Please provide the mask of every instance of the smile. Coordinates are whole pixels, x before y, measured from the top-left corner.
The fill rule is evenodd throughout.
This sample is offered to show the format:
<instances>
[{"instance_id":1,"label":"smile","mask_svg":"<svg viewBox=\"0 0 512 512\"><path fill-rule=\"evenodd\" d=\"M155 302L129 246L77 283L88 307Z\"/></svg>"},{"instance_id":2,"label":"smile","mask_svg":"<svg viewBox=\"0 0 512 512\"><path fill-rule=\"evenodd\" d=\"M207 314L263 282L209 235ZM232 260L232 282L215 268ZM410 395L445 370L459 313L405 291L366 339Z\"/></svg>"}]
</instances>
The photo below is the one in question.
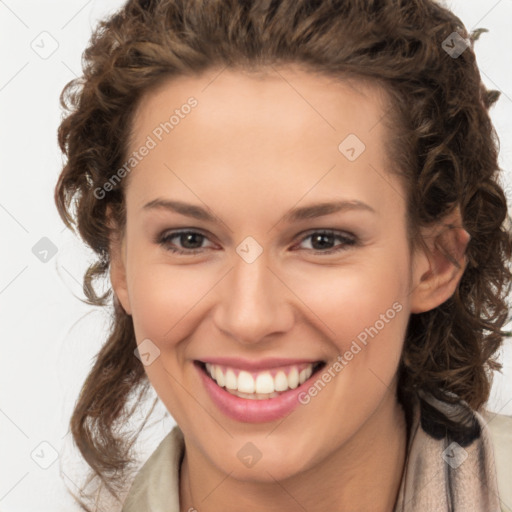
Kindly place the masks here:
<instances>
[{"instance_id":1,"label":"smile","mask_svg":"<svg viewBox=\"0 0 512 512\"><path fill-rule=\"evenodd\" d=\"M288 415L301 404L298 398L301 392L307 388L314 377L325 365L325 361L275 361L268 364L243 362L237 360L217 358L217 360L203 361L196 360L195 364L208 396L222 413L237 421L247 423L257 423L274 421Z\"/></svg>"},{"instance_id":2,"label":"smile","mask_svg":"<svg viewBox=\"0 0 512 512\"><path fill-rule=\"evenodd\" d=\"M205 363L206 370L213 380L221 387L232 394L243 398L260 400L278 397L280 393L296 388L310 378L315 370L321 363L308 363L297 365L292 365L268 371L254 372L247 371L215 364Z\"/></svg>"}]
</instances>

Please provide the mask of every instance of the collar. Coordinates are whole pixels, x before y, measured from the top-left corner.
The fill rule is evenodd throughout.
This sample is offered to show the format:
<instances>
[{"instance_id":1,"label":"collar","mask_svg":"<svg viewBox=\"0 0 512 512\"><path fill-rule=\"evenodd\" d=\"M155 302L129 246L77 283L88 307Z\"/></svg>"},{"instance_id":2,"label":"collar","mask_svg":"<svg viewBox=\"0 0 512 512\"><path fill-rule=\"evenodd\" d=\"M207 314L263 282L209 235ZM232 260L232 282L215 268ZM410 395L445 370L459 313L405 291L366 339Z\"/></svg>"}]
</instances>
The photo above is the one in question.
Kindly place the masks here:
<instances>
[{"instance_id":1,"label":"collar","mask_svg":"<svg viewBox=\"0 0 512 512\"><path fill-rule=\"evenodd\" d=\"M500 512L500 505L492 442L485 419L478 413L474 411L464 402L449 404L440 401L424 392L416 394L406 412L408 430L406 460L394 512ZM184 437L179 427L175 426L162 441L137 474L122 508L122 512L140 512L153 511L180 512L179 499L179 472L185 449Z\"/></svg>"}]
</instances>

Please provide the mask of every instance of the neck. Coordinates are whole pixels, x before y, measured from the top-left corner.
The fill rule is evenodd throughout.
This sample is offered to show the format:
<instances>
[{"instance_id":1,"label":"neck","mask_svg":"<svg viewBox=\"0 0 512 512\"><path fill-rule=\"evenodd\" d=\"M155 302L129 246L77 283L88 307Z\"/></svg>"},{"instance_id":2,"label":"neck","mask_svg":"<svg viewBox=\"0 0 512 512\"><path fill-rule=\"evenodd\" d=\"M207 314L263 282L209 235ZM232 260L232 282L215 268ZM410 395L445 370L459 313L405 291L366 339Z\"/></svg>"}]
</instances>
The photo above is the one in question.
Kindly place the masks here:
<instances>
[{"instance_id":1,"label":"neck","mask_svg":"<svg viewBox=\"0 0 512 512\"><path fill-rule=\"evenodd\" d=\"M330 510L357 512L392 512L397 499L405 463L407 432L404 411L392 393L388 393L379 407L353 437L327 458L307 470L281 481L267 482L242 481L207 470L207 464L198 467L193 463L199 459L187 457L187 449L181 466L180 485L180 511L187 512L198 510L205 512L235 512L246 509L255 512L295 512L302 509L311 512Z\"/></svg>"}]
</instances>

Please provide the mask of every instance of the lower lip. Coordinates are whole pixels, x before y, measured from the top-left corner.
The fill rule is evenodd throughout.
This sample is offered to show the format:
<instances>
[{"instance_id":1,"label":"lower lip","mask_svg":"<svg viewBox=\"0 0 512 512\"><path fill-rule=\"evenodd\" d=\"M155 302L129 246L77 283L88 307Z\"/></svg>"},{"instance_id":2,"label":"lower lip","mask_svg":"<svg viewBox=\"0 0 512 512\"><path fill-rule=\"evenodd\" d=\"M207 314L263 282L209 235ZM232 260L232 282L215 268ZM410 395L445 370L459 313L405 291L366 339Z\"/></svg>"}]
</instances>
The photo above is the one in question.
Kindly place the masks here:
<instances>
[{"instance_id":1,"label":"lower lip","mask_svg":"<svg viewBox=\"0 0 512 512\"><path fill-rule=\"evenodd\" d=\"M252 423L260 423L269 422L280 419L288 415L296 408L300 405L298 395L309 387L311 378L316 376L316 372L306 381L301 385L294 389L281 393L278 397L260 400L244 399L230 393L220 386L206 374L200 366L196 363L196 367L212 400L223 413L231 418L241 422Z\"/></svg>"}]
</instances>

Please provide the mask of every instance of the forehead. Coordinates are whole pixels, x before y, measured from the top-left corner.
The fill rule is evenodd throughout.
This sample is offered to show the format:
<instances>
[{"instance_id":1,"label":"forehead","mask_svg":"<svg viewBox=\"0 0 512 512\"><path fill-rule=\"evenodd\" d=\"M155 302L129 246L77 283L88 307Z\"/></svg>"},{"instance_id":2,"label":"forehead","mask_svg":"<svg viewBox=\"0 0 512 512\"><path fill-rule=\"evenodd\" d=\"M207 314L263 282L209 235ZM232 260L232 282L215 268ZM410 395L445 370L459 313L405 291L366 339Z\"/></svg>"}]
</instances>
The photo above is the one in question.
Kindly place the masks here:
<instances>
[{"instance_id":1,"label":"forehead","mask_svg":"<svg viewBox=\"0 0 512 512\"><path fill-rule=\"evenodd\" d=\"M199 75L171 77L143 95L133 116L131 145L141 142L139 136L151 131L155 121L161 122L169 119L174 110L185 104L190 97L196 98L200 107L193 112L197 128L200 123L207 127L215 122L218 132L235 124L254 125L259 120L263 129L286 124L289 132L295 123L298 132L306 123L319 129L321 135L336 131L339 137L347 128L362 135L375 127L374 121L379 121L387 108L387 97L383 88L376 83L372 84L367 80L337 77L311 72L297 65L278 66L249 71L241 69L211 69Z\"/></svg>"},{"instance_id":2,"label":"forehead","mask_svg":"<svg viewBox=\"0 0 512 512\"><path fill-rule=\"evenodd\" d=\"M208 193L214 186L220 193L222 184L229 184L230 190L253 192L280 189L292 187L332 190L332 186L344 186L348 191L365 176L379 182L377 175L387 167L386 139L389 135L382 121L387 107L385 93L380 87L308 72L296 67L273 67L258 73L228 69L210 71L198 76L183 76L165 81L142 98L134 115L129 152L138 150L151 138L153 147L129 176L129 180L137 183L137 202L153 199L161 185L178 185L179 176L185 176L196 192ZM328 170L336 168L319 186L315 185ZM299 193L295 188L289 199Z\"/></svg>"}]
</instances>

